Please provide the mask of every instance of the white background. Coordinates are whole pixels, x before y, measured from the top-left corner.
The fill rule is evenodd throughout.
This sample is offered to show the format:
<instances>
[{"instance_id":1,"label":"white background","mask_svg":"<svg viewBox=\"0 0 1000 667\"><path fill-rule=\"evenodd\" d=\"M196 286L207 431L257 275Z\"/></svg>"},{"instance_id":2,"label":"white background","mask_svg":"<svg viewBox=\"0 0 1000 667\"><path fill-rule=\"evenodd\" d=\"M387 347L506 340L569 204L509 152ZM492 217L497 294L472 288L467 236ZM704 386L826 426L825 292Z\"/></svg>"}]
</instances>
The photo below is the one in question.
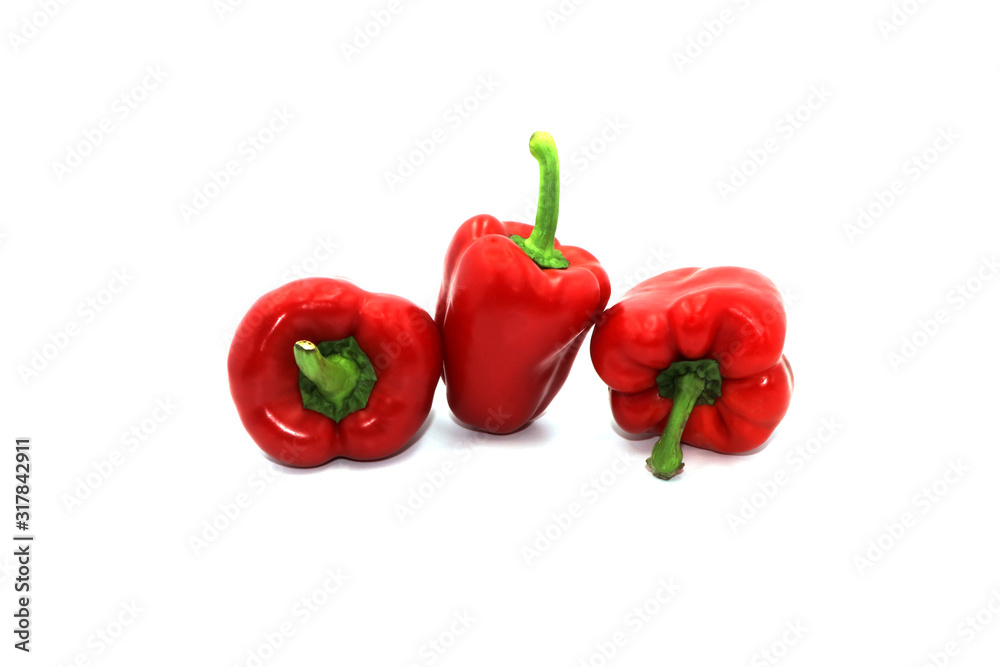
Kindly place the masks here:
<instances>
[{"instance_id":1,"label":"white background","mask_svg":"<svg viewBox=\"0 0 1000 667\"><path fill-rule=\"evenodd\" d=\"M12 547L1 549L3 663L56 665L215 664L302 664L409 665L609 664L762 665L782 665L923 664L936 652L939 664L981 665L1000 652L1000 544L996 532L997 280L989 262L1000 245L996 207L1000 6L984 1L908 3L892 27L892 2L586 2L554 23L557 2L409 2L350 60L343 49L387 3L247 2L222 15L210 0L156 4L102 1L60 4L51 19L31 0L14 0L3 10L0 239L3 326L3 541L13 533L13 438L32 437L33 651L29 657L12 648ZM526 141L539 128L555 136L565 172L559 238L597 254L612 278L614 302L635 281L671 267L735 264L768 274L788 297L787 349L797 380L789 414L763 451L732 458L687 448L684 475L666 484L642 469L654 439L626 440L612 428L604 387L583 351L562 392L535 425L511 437L480 437L452 421L441 386L424 436L400 456L373 465L339 461L311 471L285 470L266 461L243 430L229 396L225 354L238 321L255 298L300 272L348 277L367 290L398 293L432 310L446 245L456 226L475 213L532 222L538 172ZM439 127L445 139L393 190L385 178ZM181 214L232 159L241 170L196 216ZM245 142L266 128L277 108L295 116L251 161ZM860 233L848 234L861 206L876 211L897 179L899 195ZM719 191L735 169L753 173L725 198ZM159 399L179 406L161 424L150 421ZM283 626L293 631L276 652L260 646ZM347 582L329 596L321 586L338 569ZM56 166L76 150L89 153L68 173ZM222 514L242 493L249 502L232 521ZM86 143L105 118L110 130L91 151ZM133 427L149 432L134 450L123 437ZM399 516L416 493L426 496L413 515ZM93 476L118 451L110 477ZM661 580L680 589L662 603ZM324 601L306 615L300 599Z\"/></svg>"}]
</instances>

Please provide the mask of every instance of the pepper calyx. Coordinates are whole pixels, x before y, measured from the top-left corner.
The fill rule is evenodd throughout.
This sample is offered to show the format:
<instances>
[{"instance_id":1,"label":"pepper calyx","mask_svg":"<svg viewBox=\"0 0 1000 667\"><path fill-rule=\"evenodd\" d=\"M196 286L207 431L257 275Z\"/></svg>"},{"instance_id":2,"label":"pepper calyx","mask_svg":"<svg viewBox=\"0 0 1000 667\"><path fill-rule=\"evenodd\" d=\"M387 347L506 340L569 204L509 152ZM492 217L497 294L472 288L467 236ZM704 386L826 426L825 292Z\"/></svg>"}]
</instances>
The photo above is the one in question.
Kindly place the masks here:
<instances>
[{"instance_id":1,"label":"pepper calyx","mask_svg":"<svg viewBox=\"0 0 1000 667\"><path fill-rule=\"evenodd\" d=\"M669 367L658 374L656 380L660 397L673 399L678 390L679 378L685 375L692 374L705 381L705 385L698 396L695 405L712 405L722 392L722 380L718 362L713 359L675 361Z\"/></svg>"},{"instance_id":2,"label":"pepper calyx","mask_svg":"<svg viewBox=\"0 0 1000 667\"><path fill-rule=\"evenodd\" d=\"M352 335L343 339L315 344L309 341L298 341L293 348L294 357L299 370L298 385L305 408L322 414L337 422L366 406L377 378L372 363Z\"/></svg>"}]
</instances>

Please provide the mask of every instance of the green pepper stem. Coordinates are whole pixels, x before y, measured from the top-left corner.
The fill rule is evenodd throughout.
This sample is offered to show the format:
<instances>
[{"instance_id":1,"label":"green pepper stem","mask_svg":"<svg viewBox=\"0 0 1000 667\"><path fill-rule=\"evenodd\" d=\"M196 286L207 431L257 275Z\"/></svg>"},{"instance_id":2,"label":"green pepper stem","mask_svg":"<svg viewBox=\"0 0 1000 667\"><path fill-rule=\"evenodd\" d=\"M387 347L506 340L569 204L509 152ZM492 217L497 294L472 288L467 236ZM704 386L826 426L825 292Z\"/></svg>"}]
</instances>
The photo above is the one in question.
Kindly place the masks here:
<instances>
[{"instance_id":1,"label":"green pepper stem","mask_svg":"<svg viewBox=\"0 0 1000 667\"><path fill-rule=\"evenodd\" d=\"M516 235L511 237L541 268L566 269L570 264L561 252L554 247L555 236L559 213L560 183L559 161L556 147L553 137L547 132L539 131L532 135L529 142L529 148L532 155L539 162L539 187L538 202L535 225L527 239Z\"/></svg>"},{"instance_id":2,"label":"green pepper stem","mask_svg":"<svg viewBox=\"0 0 1000 667\"><path fill-rule=\"evenodd\" d=\"M560 175L557 149L553 138L548 132L535 132L529 140L529 149L533 157L538 161L540 173L538 203L534 228L527 240L529 246L541 251L553 249L558 218L560 193Z\"/></svg>"},{"instance_id":3,"label":"green pepper stem","mask_svg":"<svg viewBox=\"0 0 1000 667\"><path fill-rule=\"evenodd\" d=\"M295 343L293 351L296 364L303 374L315 384L323 398L337 406L341 405L354 389L359 379L360 370L357 364L351 360L339 355L324 357L314 343L306 340L301 340Z\"/></svg>"},{"instance_id":4,"label":"green pepper stem","mask_svg":"<svg viewBox=\"0 0 1000 667\"><path fill-rule=\"evenodd\" d=\"M677 376L672 407L663 433L656 443L651 456L646 462L653 475L661 479L669 479L680 473L684 466L682 459L681 438L689 417L706 385L706 380L694 372Z\"/></svg>"}]
</instances>

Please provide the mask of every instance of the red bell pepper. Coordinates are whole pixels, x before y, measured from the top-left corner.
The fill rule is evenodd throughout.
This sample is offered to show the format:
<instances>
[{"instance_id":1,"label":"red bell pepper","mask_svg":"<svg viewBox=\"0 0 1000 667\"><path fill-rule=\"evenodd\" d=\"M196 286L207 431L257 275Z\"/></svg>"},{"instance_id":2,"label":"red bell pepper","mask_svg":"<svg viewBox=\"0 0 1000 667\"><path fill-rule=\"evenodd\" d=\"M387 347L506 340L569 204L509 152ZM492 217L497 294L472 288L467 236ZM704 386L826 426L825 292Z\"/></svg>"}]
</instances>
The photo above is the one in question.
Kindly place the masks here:
<instances>
[{"instance_id":1,"label":"red bell pepper","mask_svg":"<svg viewBox=\"0 0 1000 667\"><path fill-rule=\"evenodd\" d=\"M560 245L554 236L558 218L560 179L555 142L548 133L536 132L528 144L540 166L539 200L535 226L514 222L502 222L490 215L475 216L460 226L448 249L435 319L441 329L444 345L444 374L448 403L457 418L468 425L497 434L514 432L541 414L561 388L587 332L607 304L610 294L609 278L594 256L580 248Z\"/></svg>"},{"instance_id":2,"label":"red bell pepper","mask_svg":"<svg viewBox=\"0 0 1000 667\"><path fill-rule=\"evenodd\" d=\"M290 466L317 466L339 456L363 461L383 458L396 453L408 443L427 418L441 369L441 341L430 315L412 303L397 296L367 293L346 280L310 278L291 282L261 297L241 321L229 351L228 366L231 393L246 431L265 453Z\"/></svg>"},{"instance_id":3,"label":"red bell pepper","mask_svg":"<svg viewBox=\"0 0 1000 667\"><path fill-rule=\"evenodd\" d=\"M755 271L734 267L719 267L702 269L682 268L655 276L632 288L596 325L590 348L595 369L610 389L611 408L615 421L627 433L662 434L646 464L654 475L666 480L682 471L681 442L722 453L743 453L757 448L767 440L785 414L790 401L793 382L791 368L782 353L786 331L786 318L779 291L771 281Z\"/></svg>"}]
</instances>

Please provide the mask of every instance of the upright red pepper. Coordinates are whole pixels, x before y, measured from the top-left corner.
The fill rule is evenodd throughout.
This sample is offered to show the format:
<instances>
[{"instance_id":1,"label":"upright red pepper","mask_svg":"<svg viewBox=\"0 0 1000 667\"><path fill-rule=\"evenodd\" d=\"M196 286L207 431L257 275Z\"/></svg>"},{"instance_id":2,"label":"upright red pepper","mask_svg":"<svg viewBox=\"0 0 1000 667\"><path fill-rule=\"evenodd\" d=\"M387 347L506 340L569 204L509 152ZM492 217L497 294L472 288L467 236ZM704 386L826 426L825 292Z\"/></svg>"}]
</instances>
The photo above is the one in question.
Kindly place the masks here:
<instances>
[{"instance_id":1,"label":"upright red pepper","mask_svg":"<svg viewBox=\"0 0 1000 667\"><path fill-rule=\"evenodd\" d=\"M388 457L403 448L426 420L441 370L441 345L438 331L427 312L397 296L367 293L348 281L323 278L296 280L261 297L241 321L231 346L228 361L231 394L246 430L261 449L286 465L315 466L337 457L370 460Z\"/></svg>"},{"instance_id":2,"label":"upright red pepper","mask_svg":"<svg viewBox=\"0 0 1000 667\"><path fill-rule=\"evenodd\" d=\"M555 141L546 132L535 132L528 145L540 168L539 203L534 227L481 214L466 221L456 233L446 254L444 274L435 319L441 329L444 345L444 377L449 405L459 420L494 434L516 431L544 411L563 384L587 332L607 304L611 287L606 273L593 255L579 248L560 245L554 236L558 218L560 179Z\"/></svg>"},{"instance_id":3,"label":"upright red pepper","mask_svg":"<svg viewBox=\"0 0 1000 667\"><path fill-rule=\"evenodd\" d=\"M789 405L793 381L790 367L782 352L786 330L786 319L779 291L771 281L755 271L730 266L703 269L686 268L669 271L640 283L604 314L594 331L591 346L592 361L600 377L609 385L612 411L617 424L627 432L661 434L647 463L654 475L667 480L683 469L681 443L725 453L749 452L765 442L783 417Z\"/></svg>"}]
</instances>

